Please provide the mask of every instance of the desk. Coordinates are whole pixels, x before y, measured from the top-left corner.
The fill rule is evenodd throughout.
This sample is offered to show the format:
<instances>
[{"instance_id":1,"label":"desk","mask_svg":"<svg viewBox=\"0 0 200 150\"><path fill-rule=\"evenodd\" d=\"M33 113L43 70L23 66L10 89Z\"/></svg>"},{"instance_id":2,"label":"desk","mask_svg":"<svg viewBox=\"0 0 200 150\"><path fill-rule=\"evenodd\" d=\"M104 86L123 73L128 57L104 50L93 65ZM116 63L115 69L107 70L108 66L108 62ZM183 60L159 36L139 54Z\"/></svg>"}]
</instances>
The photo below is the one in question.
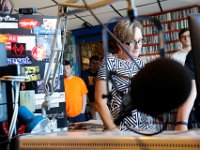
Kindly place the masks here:
<instances>
[{"instance_id":1,"label":"desk","mask_svg":"<svg viewBox=\"0 0 200 150\"><path fill-rule=\"evenodd\" d=\"M191 131L184 132L170 131L166 131L160 134L153 136L143 136L136 134L132 132L124 132L120 131L116 132L103 132L83 131L57 132L49 134L26 135L18 138L18 150L59 150L74 150L78 149L78 150L82 149L89 150L107 150L105 149L114 150L143 150L141 149L148 150L200 150L200 130L189 130Z\"/></svg>"},{"instance_id":2,"label":"desk","mask_svg":"<svg viewBox=\"0 0 200 150\"><path fill-rule=\"evenodd\" d=\"M19 83L21 82L25 82L26 77L22 76L13 76L7 75L9 76L4 76L0 77L0 80L3 81L11 81Z\"/></svg>"}]
</instances>

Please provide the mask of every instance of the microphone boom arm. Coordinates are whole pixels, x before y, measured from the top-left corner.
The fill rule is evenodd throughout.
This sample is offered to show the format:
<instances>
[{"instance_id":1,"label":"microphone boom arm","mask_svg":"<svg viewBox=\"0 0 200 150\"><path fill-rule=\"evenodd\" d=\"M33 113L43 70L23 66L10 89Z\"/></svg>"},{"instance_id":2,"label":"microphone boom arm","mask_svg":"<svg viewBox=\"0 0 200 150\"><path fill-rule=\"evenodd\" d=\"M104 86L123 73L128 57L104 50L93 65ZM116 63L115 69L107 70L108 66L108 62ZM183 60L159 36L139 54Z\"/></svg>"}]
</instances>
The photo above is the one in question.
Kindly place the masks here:
<instances>
[{"instance_id":1,"label":"microphone boom arm","mask_svg":"<svg viewBox=\"0 0 200 150\"><path fill-rule=\"evenodd\" d=\"M76 14L87 10L89 8L87 8L83 5L75 3L79 0L69 0L65 2L58 2L58 12L57 16L58 16L56 24L56 27L54 35L53 42L51 48L50 60L47 69L47 71L44 76L45 97L45 101L42 104L42 111L45 116L46 114L46 108L50 109L51 98L52 93L53 95L54 90L54 86L56 79L58 73L59 75L58 67L59 69L59 64L62 63L62 59L65 46L66 42L66 36L68 21L68 16ZM65 20L64 25L64 32L62 42L62 48L58 46L57 39L59 37L57 37L60 26L61 19L63 16ZM99 7L104 6L114 1L120 1L118 0L100 0L100 1L93 3L88 6L90 9L94 9ZM72 7L77 8L70 11L68 9L70 7Z\"/></svg>"}]
</instances>

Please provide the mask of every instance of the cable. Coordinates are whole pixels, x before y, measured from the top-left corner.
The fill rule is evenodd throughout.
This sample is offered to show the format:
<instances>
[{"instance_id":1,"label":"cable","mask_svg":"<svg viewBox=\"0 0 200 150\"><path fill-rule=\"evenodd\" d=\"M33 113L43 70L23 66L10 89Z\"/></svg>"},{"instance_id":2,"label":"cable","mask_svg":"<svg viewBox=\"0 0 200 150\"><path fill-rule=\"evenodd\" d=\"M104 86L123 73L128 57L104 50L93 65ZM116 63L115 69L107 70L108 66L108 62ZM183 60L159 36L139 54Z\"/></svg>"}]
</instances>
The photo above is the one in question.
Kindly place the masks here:
<instances>
[{"instance_id":1,"label":"cable","mask_svg":"<svg viewBox=\"0 0 200 150\"><path fill-rule=\"evenodd\" d=\"M15 93L14 105L15 103L14 107L14 111L12 119L10 125L8 135L8 139L9 141L12 137L16 125L16 123L18 112L18 106L19 94L20 86L20 82L15 82L16 86Z\"/></svg>"},{"instance_id":2,"label":"cable","mask_svg":"<svg viewBox=\"0 0 200 150\"><path fill-rule=\"evenodd\" d=\"M156 132L147 134L147 133L138 132L138 131L132 128L130 128L126 123L126 127L131 131L138 134L146 136L151 136L156 135L160 133L161 133L166 129L169 122L167 119L166 122L164 124L163 128L160 130Z\"/></svg>"},{"instance_id":3,"label":"cable","mask_svg":"<svg viewBox=\"0 0 200 150\"><path fill-rule=\"evenodd\" d=\"M14 136L10 139L8 139L4 141L0 142L0 146L4 144L9 143L14 139L20 136L31 135L37 135L39 134L29 133L25 133L21 134L18 134ZM7 148L8 150L10 149L8 148Z\"/></svg>"}]
</instances>

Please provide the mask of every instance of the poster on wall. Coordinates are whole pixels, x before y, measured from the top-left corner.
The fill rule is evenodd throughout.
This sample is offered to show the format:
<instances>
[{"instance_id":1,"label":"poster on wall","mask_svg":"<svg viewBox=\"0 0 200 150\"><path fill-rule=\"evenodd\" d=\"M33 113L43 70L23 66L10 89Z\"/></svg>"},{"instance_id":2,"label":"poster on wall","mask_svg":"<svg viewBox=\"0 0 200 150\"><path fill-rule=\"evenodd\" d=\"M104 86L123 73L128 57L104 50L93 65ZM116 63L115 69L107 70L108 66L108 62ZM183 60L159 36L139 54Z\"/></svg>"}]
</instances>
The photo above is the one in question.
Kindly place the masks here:
<instances>
[{"instance_id":1,"label":"poster on wall","mask_svg":"<svg viewBox=\"0 0 200 150\"><path fill-rule=\"evenodd\" d=\"M22 75L26 77L26 81L22 85L20 94L21 98L21 103L27 105L33 112L37 113L41 113L42 104L45 100L45 93L44 80L45 70L47 70L50 58L52 45L55 31L57 18L56 17L39 15L22 15L4 14L0 14L0 38L5 38L6 42L7 60L8 64L20 64L22 67ZM52 104L50 109L46 109L47 111L47 115L50 119L57 120L57 128L66 127L65 102L64 89L63 76L63 72L58 72L59 81L55 89L55 93L51 96L57 100L52 100ZM61 39L61 32L59 29L56 41L55 48L60 49L62 48ZM27 100L28 94L33 98L34 96L34 103L27 104L28 98Z\"/></svg>"}]
</instances>

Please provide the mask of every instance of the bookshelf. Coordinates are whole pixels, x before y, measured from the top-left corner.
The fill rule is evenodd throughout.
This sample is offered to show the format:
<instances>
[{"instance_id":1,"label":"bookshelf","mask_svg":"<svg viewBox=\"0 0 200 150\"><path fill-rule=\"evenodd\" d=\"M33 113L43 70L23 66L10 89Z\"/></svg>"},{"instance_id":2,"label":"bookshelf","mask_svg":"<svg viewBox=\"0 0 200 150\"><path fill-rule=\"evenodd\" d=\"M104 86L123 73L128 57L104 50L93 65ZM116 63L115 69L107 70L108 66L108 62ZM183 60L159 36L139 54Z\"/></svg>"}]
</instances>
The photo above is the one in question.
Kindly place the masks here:
<instances>
[{"instance_id":1,"label":"bookshelf","mask_svg":"<svg viewBox=\"0 0 200 150\"><path fill-rule=\"evenodd\" d=\"M189 27L188 20L188 16L192 13L198 13L199 11L199 7L198 5L194 5L192 6L184 7L176 9L170 10L164 12L151 14L152 15L147 15L157 18L162 23L164 34L165 42L165 46L166 56L170 58L171 58L172 54L181 48L181 44L179 41L179 36L178 38L179 31L183 28ZM147 20L146 20L142 22L143 26L143 32L144 42L142 50L140 56L144 61L146 63L150 62L160 57L159 54L158 37L157 30L154 24ZM168 123L166 131L167 130L174 130L175 128L176 119L177 109L175 109L163 115L163 119L164 121L167 117L169 122ZM159 124L159 121L156 123Z\"/></svg>"},{"instance_id":2,"label":"bookshelf","mask_svg":"<svg viewBox=\"0 0 200 150\"><path fill-rule=\"evenodd\" d=\"M82 66L81 66L83 70L85 70L89 68L89 61L90 57L94 55L99 56L99 58L103 57L103 53L102 42L90 42L88 43L84 43L80 45L81 61Z\"/></svg>"},{"instance_id":3,"label":"bookshelf","mask_svg":"<svg viewBox=\"0 0 200 150\"><path fill-rule=\"evenodd\" d=\"M179 41L178 34L181 28L188 27L188 18L187 18L190 13L198 13L199 11L199 6L197 5L193 5L191 6L190 6L174 9L169 10L162 12L145 15L146 16L150 16L155 17L160 20L163 26L164 31L165 35L165 48L167 55L167 57L171 57L171 55L179 49L180 49L181 45ZM72 31L74 36L75 36L75 42L78 46L79 48L80 58L80 62L82 69L84 69L88 68L88 59L91 55L96 54L102 56L103 52L102 45L102 41L101 34L102 28L99 24L98 26L91 27L91 29L86 28L78 29ZM154 24L148 21L144 21L142 22L143 26L143 34L145 42L141 51L141 55L140 56L144 61L146 63L154 60L159 57L158 41L157 30ZM114 28L115 24L116 23L111 23L109 26L110 31ZM110 40L109 43L110 45Z\"/></svg>"},{"instance_id":4,"label":"bookshelf","mask_svg":"<svg viewBox=\"0 0 200 150\"><path fill-rule=\"evenodd\" d=\"M147 15L157 18L162 23L164 32L165 34L165 49L167 56L167 57L171 57L171 55L179 49L180 49L181 45L179 42L178 32L179 34L180 29L188 27L188 15L192 13L198 13L199 11L199 7L198 5L194 5L192 6L184 7L176 9L170 10L164 12L151 14L152 15ZM142 50L140 56L144 61L146 63L147 63L154 60L159 57L159 52L158 41L157 30L154 24L147 20L142 21L143 26L143 30L144 42Z\"/></svg>"}]
</instances>

